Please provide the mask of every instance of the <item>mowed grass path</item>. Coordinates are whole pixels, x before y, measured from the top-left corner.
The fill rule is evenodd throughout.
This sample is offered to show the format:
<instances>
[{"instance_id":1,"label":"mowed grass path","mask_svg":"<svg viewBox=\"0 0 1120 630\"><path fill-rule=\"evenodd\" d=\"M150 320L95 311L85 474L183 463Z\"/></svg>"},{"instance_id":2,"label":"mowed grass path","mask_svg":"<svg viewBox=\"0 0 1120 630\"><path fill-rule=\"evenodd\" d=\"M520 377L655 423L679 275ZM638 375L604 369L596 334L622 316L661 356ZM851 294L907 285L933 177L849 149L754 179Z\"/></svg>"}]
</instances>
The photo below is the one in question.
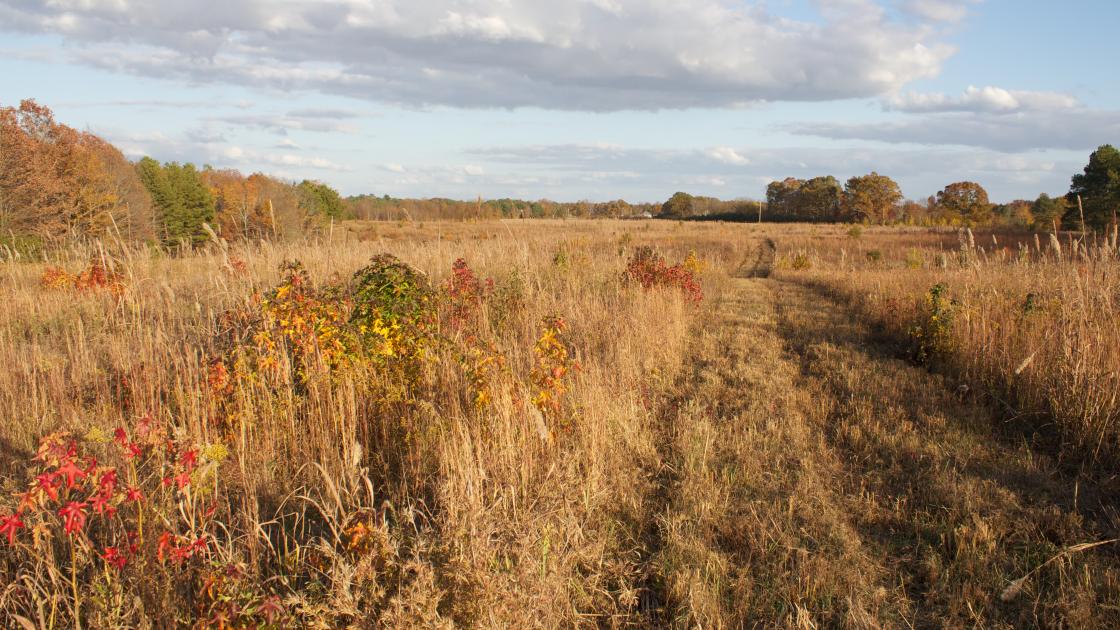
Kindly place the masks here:
<instances>
[{"instance_id":1,"label":"mowed grass path","mask_svg":"<svg viewBox=\"0 0 1120 630\"><path fill-rule=\"evenodd\" d=\"M898 358L896 348L881 342L845 308L804 285L770 278L749 263L696 332L691 355L664 413L662 463L650 476L659 484L647 499L658 528L644 534L647 594L637 623L653 627L1120 627L1120 572L1114 545L1060 556L1009 592L1008 586L1073 545L1106 539L1108 499L1059 472L1050 460L1000 435L990 410L970 399L945 379Z\"/></svg>"}]
</instances>

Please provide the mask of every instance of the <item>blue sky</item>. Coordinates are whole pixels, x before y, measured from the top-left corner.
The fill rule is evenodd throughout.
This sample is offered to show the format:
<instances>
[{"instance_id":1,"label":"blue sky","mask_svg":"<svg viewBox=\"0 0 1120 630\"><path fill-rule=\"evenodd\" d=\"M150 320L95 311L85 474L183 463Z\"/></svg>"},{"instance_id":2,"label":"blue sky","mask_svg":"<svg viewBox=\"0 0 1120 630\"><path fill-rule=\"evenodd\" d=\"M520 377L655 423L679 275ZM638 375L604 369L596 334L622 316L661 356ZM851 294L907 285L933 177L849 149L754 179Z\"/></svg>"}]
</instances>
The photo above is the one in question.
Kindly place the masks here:
<instances>
[{"instance_id":1,"label":"blue sky","mask_svg":"<svg viewBox=\"0 0 1120 630\"><path fill-rule=\"evenodd\" d=\"M134 158L142 155L324 181L344 192L402 196L493 197L661 201L677 190L726 198L759 197L772 179L830 174L842 179L875 170L898 179L906 196L920 200L954 180L978 180L998 201L1064 192L1097 144L1120 142L1120 88L1110 43L1120 22L1120 3L977 0L774 0L748 3L719 0L324 0L316 2L233 0L164 4L132 0L0 0L0 105L31 97L53 108L60 121L101 134Z\"/></svg>"}]
</instances>

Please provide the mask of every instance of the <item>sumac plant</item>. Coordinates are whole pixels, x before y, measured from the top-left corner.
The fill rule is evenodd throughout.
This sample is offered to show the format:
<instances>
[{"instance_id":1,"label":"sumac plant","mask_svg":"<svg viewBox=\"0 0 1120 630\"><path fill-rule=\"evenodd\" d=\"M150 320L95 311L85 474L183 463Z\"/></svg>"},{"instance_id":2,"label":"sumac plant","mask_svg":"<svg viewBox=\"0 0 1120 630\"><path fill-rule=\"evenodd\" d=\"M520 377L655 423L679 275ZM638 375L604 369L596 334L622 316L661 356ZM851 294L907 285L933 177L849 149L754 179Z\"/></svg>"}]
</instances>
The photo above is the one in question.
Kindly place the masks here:
<instances>
[{"instance_id":1,"label":"sumac plant","mask_svg":"<svg viewBox=\"0 0 1120 630\"><path fill-rule=\"evenodd\" d=\"M0 544L5 547L0 559L0 577L13 587L6 593L11 610L36 611L64 625L81 626L84 617L113 625L128 616L122 592L137 591L141 581L161 578L179 584L209 561L221 530L215 527L220 478L218 469L228 453L222 444L199 445L177 438L150 416L144 416L129 427L118 426L110 436L95 428L80 438L68 432L55 432L42 438L36 453L28 463L25 488L6 503L0 498ZM69 593L68 602L44 596L49 591Z\"/></svg>"},{"instance_id":2,"label":"sumac plant","mask_svg":"<svg viewBox=\"0 0 1120 630\"><path fill-rule=\"evenodd\" d=\"M703 300L703 291L694 271L684 264L668 265L663 256L651 247L643 246L636 250L627 265L624 278L628 282L638 284L644 289L648 290L658 287L662 287L679 289L688 301L697 304Z\"/></svg>"},{"instance_id":3,"label":"sumac plant","mask_svg":"<svg viewBox=\"0 0 1120 630\"><path fill-rule=\"evenodd\" d=\"M566 337L567 325L562 317L550 316L542 320L542 330L534 348L534 364L530 375L534 390L531 402L541 413L565 430L569 428L569 423L561 416L563 399L569 391L572 374L580 369L579 363L572 358L572 352Z\"/></svg>"},{"instance_id":4,"label":"sumac plant","mask_svg":"<svg viewBox=\"0 0 1120 630\"><path fill-rule=\"evenodd\" d=\"M442 301L442 309L448 328L456 331L475 318L482 305L494 292L494 280L489 278L484 280L476 275L464 259L459 258L452 264L452 273L441 285Z\"/></svg>"}]
</instances>

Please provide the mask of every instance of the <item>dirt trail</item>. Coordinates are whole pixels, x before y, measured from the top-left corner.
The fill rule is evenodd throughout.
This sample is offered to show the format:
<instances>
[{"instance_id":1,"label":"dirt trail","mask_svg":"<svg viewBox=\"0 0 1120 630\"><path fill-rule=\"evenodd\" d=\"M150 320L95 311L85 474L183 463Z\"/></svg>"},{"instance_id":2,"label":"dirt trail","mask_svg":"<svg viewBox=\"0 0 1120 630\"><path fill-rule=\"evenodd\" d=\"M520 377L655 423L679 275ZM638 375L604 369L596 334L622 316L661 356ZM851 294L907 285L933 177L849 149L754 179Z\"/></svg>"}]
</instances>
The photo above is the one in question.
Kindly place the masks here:
<instances>
[{"instance_id":1,"label":"dirt trail","mask_svg":"<svg viewBox=\"0 0 1120 630\"><path fill-rule=\"evenodd\" d=\"M1120 565L1114 548L1104 548L1060 559L1033 575L1009 602L1000 597L1008 585L1071 545L1103 539L1117 525L1091 522L1078 511L1093 493L1061 475L1043 456L1001 442L993 432L989 410L958 399L944 379L902 361L841 306L809 288L768 277L774 249L765 243L696 334L694 355L677 385L663 427L664 461L650 510L656 519L644 555L649 591L640 624L661 627L828 626L881 627L1120 627Z\"/></svg>"}]
</instances>

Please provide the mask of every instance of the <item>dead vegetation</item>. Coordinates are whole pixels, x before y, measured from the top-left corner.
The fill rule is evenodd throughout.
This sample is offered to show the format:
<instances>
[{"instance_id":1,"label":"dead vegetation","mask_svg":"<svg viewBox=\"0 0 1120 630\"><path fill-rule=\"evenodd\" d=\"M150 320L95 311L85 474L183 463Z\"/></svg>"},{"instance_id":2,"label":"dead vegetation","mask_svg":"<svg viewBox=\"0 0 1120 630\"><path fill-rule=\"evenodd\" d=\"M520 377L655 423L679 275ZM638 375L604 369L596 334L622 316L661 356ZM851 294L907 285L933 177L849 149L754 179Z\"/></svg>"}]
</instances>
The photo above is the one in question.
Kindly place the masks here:
<instances>
[{"instance_id":1,"label":"dead vegetation","mask_svg":"<svg viewBox=\"0 0 1120 630\"><path fill-rule=\"evenodd\" d=\"M1119 621L1120 566L1112 540L1120 525L1115 506L1116 379L1116 260L1086 246L1078 258L1037 248L961 246L956 234L871 228L853 236L840 228L654 222L514 221L450 224L343 223L325 244L222 246L177 258L118 248L61 253L45 264L7 262L0 280L1 348L10 366L0 377L0 520L0 612L6 624L30 627L370 627L1110 627ZM71 279L94 267L112 282L112 291L73 290Z\"/></svg>"}]
</instances>

